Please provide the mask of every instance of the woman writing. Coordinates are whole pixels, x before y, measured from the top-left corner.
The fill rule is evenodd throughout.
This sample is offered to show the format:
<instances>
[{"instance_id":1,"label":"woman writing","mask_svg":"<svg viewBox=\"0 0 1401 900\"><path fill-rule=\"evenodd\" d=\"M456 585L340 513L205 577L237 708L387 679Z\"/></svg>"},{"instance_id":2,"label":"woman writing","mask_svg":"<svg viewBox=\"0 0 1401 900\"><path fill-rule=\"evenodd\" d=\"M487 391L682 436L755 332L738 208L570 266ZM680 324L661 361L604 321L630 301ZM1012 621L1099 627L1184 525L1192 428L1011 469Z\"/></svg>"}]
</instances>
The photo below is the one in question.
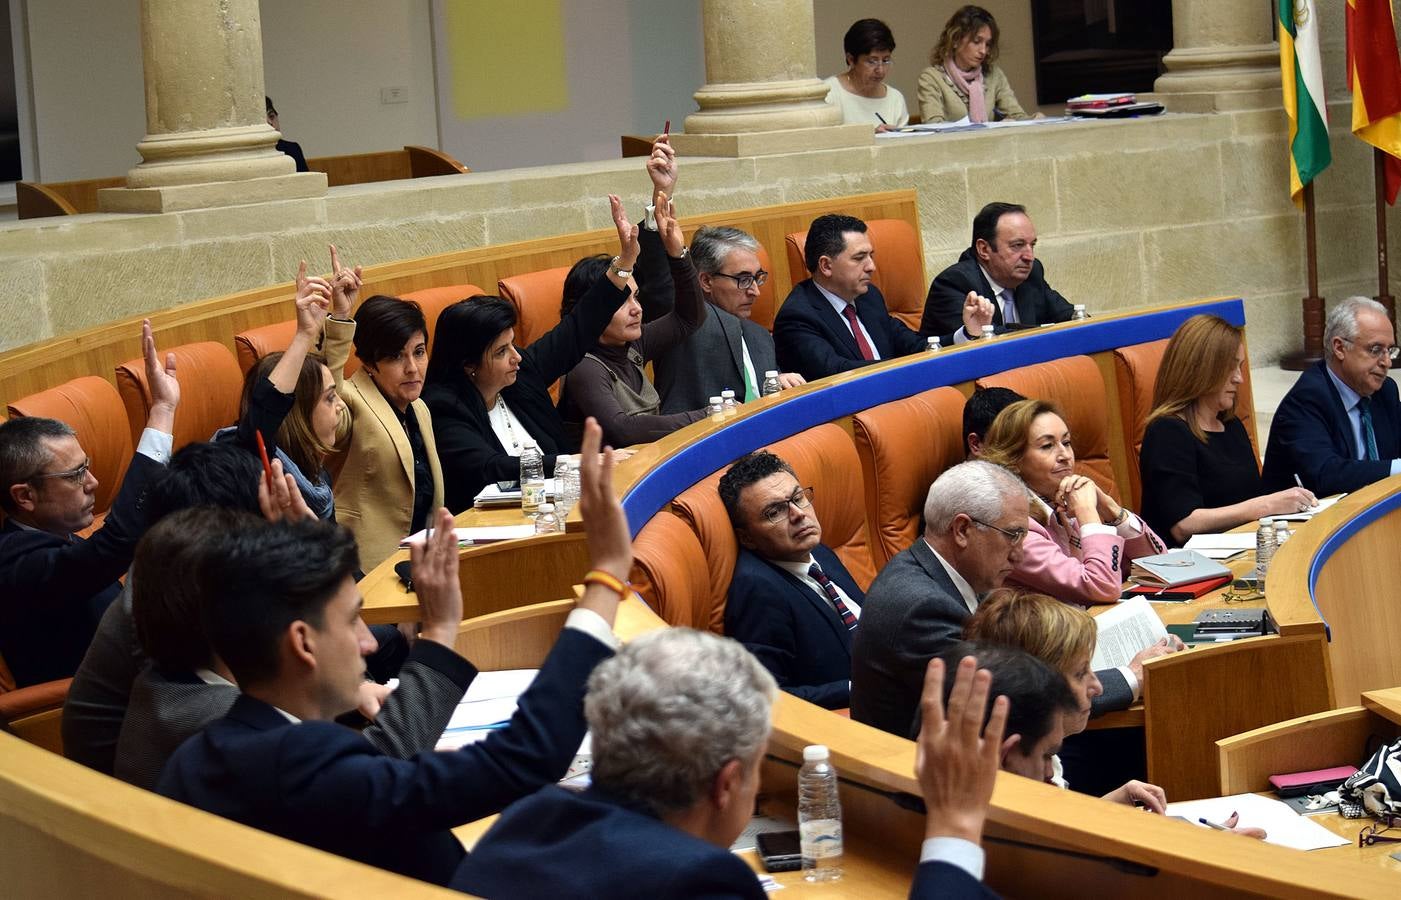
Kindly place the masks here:
<instances>
[{"instance_id":1,"label":"woman writing","mask_svg":"<svg viewBox=\"0 0 1401 900\"><path fill-rule=\"evenodd\" d=\"M1076 604L1110 603L1117 602L1131 559L1162 552L1166 547L1147 525L1108 495L1090 477L1074 472L1075 456L1069 429L1053 404L1038 400L1024 400L1012 404L997 415L984 440L981 459L1001 465L1018 474L1033 493L1032 510L1022 556L1008 580Z\"/></svg>"},{"instance_id":2,"label":"woman writing","mask_svg":"<svg viewBox=\"0 0 1401 900\"><path fill-rule=\"evenodd\" d=\"M843 115L843 124L870 124L879 132L908 125L909 117L906 102L901 92L885 82L890 70L895 43L892 33L885 23L877 19L864 19L856 22L847 30L843 41L847 71L824 79L829 88L827 103L840 109Z\"/></svg>"},{"instance_id":3,"label":"woman writing","mask_svg":"<svg viewBox=\"0 0 1401 900\"><path fill-rule=\"evenodd\" d=\"M602 427L605 442L617 448L652 441L705 416L705 409L660 415L660 397L643 369L646 362L671 350L699 328L707 314L696 273L687 253L682 233L666 194L658 194L655 216L674 282L675 302L671 312L644 325L630 265L619 258L588 257L575 264L566 279L561 310L563 320L598 281L606 277L624 280L631 293L614 314L600 338L566 378L559 407L572 439L580 433L585 417L594 416Z\"/></svg>"},{"instance_id":4,"label":"woman writing","mask_svg":"<svg viewBox=\"0 0 1401 900\"><path fill-rule=\"evenodd\" d=\"M1003 71L997 65L999 31L996 21L988 11L978 6L968 5L959 9L951 16L930 55L931 66L923 70L919 78L917 95L923 123L952 122L967 118L970 122L981 123L997 119L1024 119L1031 118L1019 104Z\"/></svg>"},{"instance_id":5,"label":"woman writing","mask_svg":"<svg viewBox=\"0 0 1401 900\"><path fill-rule=\"evenodd\" d=\"M1181 324L1168 343L1155 382L1153 408L1147 420L1140 456L1144 518L1177 546L1195 534L1221 532L1266 516L1299 512L1317 504L1313 494L1300 486L1265 495L1258 460L1248 435L1236 412L1239 388L1244 379L1245 350L1241 330L1215 315L1196 315Z\"/></svg>"},{"instance_id":6,"label":"woman writing","mask_svg":"<svg viewBox=\"0 0 1401 900\"><path fill-rule=\"evenodd\" d=\"M432 414L444 475L446 506L455 513L471 507L476 494L488 483L518 479L520 454L527 444L536 444L545 456L545 471L552 471L557 455L578 452L577 441L569 436L549 394L549 386L573 369L596 344L629 294L629 282L617 270L631 270L638 257L638 228L629 222L618 196L608 196L620 243L617 266L595 281L558 325L523 350L514 345L517 318L514 305L498 297L476 297L447 307L439 316L423 397Z\"/></svg>"}]
</instances>

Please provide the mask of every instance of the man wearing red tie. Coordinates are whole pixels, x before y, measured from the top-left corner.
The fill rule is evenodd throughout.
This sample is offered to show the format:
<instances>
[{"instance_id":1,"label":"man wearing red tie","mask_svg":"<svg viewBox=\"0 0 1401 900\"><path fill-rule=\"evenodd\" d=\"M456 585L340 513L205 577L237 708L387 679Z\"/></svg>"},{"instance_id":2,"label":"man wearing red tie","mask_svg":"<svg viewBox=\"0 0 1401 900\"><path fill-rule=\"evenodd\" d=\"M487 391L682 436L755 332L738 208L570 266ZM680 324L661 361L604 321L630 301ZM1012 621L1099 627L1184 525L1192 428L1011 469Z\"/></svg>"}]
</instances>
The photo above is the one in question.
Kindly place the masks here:
<instances>
[{"instance_id":1,"label":"man wearing red tie","mask_svg":"<svg viewBox=\"0 0 1401 900\"><path fill-rule=\"evenodd\" d=\"M736 461L720 480L719 493L729 515L740 546L726 605L725 634L743 643L774 676L780 688L828 709L848 706L852 642L865 596L835 554L821 543L822 529L812 506L813 488L802 486L789 464L770 452L760 450Z\"/></svg>"},{"instance_id":2,"label":"man wearing red tie","mask_svg":"<svg viewBox=\"0 0 1401 900\"><path fill-rule=\"evenodd\" d=\"M804 256L811 277L795 286L775 317L773 333L778 363L783 370L799 372L807 381L925 349L927 340L888 313L882 293L871 282L876 269L875 253L864 222L851 216L828 214L814 220L807 233ZM981 326L994 320L990 301L971 293L962 308L962 326L972 333L981 333ZM942 337L945 345L953 344L955 323Z\"/></svg>"}]
</instances>

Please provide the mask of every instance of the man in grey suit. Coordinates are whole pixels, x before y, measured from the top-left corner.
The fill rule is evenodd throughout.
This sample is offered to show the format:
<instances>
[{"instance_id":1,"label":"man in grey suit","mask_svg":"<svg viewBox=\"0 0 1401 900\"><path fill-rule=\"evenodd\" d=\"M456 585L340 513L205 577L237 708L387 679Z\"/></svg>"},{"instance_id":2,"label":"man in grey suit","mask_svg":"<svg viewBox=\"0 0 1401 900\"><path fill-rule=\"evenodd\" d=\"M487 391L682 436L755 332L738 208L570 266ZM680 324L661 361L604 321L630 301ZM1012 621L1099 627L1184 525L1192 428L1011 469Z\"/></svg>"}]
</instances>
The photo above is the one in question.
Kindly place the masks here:
<instances>
[{"instance_id":1,"label":"man in grey suit","mask_svg":"<svg viewBox=\"0 0 1401 900\"><path fill-rule=\"evenodd\" d=\"M1020 479L1002 467L982 461L968 461L946 470L930 487L924 507L925 529L923 536L891 559L870 586L852 650L851 718L903 737L911 736L926 666L941 650L960 639L964 621L974 612L982 595L1000 585L1020 560L1029 517L1029 493Z\"/></svg>"}]
</instances>

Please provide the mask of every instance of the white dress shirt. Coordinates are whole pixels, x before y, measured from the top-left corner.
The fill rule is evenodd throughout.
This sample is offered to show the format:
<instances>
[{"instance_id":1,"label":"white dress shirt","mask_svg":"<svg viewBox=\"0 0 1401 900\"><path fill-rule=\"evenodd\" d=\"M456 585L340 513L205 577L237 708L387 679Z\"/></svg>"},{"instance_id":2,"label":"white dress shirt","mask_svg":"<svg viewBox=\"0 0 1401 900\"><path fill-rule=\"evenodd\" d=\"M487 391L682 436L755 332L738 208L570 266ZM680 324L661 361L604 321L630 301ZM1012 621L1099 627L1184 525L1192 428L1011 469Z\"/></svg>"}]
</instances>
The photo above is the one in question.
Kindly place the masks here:
<instances>
[{"instance_id":1,"label":"white dress shirt","mask_svg":"<svg viewBox=\"0 0 1401 900\"><path fill-rule=\"evenodd\" d=\"M772 562L792 574L812 590L835 611L835 605L827 595L820 583L809 575L809 569L815 561L810 554L807 561L801 562L779 561ZM861 613L860 605L848 595L831 575L824 570L843 603L851 612L854 617L859 620Z\"/></svg>"}]
</instances>

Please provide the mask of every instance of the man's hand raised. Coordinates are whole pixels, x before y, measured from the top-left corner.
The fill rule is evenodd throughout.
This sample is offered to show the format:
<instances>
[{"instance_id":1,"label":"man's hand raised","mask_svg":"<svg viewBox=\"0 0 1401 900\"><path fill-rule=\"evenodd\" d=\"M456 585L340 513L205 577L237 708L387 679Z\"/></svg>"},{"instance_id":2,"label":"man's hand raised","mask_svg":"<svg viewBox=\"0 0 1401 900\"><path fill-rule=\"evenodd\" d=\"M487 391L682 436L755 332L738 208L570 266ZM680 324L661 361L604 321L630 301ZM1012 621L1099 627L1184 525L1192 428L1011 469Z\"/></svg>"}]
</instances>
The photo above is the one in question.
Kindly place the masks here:
<instances>
[{"instance_id":1,"label":"man's hand raised","mask_svg":"<svg viewBox=\"0 0 1401 900\"><path fill-rule=\"evenodd\" d=\"M1007 697L997 697L985 728L983 722L992 679L989 671L976 669L976 660L969 655L959 663L946 714L942 695L946 672L942 660L932 659L927 669L921 701L922 725L917 741L915 772L927 807L926 837L953 837L979 843L1001 759L1002 739L1009 707Z\"/></svg>"},{"instance_id":2,"label":"man's hand raised","mask_svg":"<svg viewBox=\"0 0 1401 900\"><path fill-rule=\"evenodd\" d=\"M176 409L180 401L180 386L176 374L176 361L174 353L166 353L163 365L157 350L150 320L145 318L142 323L142 342L145 373L152 401L146 427L168 434L173 433L173 422Z\"/></svg>"},{"instance_id":3,"label":"man's hand raised","mask_svg":"<svg viewBox=\"0 0 1401 900\"><path fill-rule=\"evenodd\" d=\"M602 441L602 429L594 418L589 416L585 422L580 458L581 492L579 506L592 568L606 573L622 583L629 578L633 559L631 539L626 516L614 492L612 478L615 460L612 448L600 448ZM597 612L611 628L614 622L620 598L616 592L596 583L587 586L578 606Z\"/></svg>"},{"instance_id":4,"label":"man's hand raised","mask_svg":"<svg viewBox=\"0 0 1401 900\"><path fill-rule=\"evenodd\" d=\"M411 577L419 604L422 625L419 637L453 648L463 615L463 602L459 578L459 547L452 515L446 508L441 508L431 517L431 536L424 541L410 543Z\"/></svg>"}]
</instances>

